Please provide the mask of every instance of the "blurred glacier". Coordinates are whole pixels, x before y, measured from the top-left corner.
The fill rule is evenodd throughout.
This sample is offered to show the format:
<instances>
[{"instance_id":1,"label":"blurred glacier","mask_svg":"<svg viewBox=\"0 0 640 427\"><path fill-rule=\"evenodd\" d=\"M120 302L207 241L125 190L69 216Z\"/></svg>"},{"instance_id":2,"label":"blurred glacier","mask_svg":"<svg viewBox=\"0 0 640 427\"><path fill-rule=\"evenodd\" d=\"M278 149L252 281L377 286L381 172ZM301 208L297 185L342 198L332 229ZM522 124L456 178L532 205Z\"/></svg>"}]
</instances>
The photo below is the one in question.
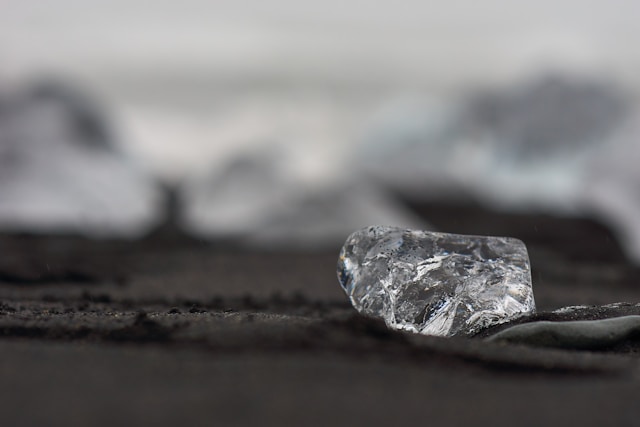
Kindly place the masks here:
<instances>
[{"instance_id":1,"label":"blurred glacier","mask_svg":"<svg viewBox=\"0 0 640 427\"><path fill-rule=\"evenodd\" d=\"M81 92L59 82L48 81L3 92L0 101L0 229L5 231L79 234L94 237L139 237L162 219L162 193L152 178L137 165L119 151L110 128L105 122L103 112Z\"/></svg>"},{"instance_id":2,"label":"blurred glacier","mask_svg":"<svg viewBox=\"0 0 640 427\"><path fill-rule=\"evenodd\" d=\"M640 110L632 95L609 83L563 75L550 75L511 86L430 98L429 92L399 93L341 92L346 102L328 101L314 93L298 93L295 103L281 93L236 99L231 95L216 101L220 104L211 112L157 109L134 103L123 109L143 133L120 127L130 149L138 137L147 137L149 146L175 153L176 164L188 161L176 154L190 149L201 162L180 174L164 174L165 180L180 184L178 213L181 228L194 236L212 240L231 240L248 247L315 248L338 246L353 230L371 224L384 224L421 229L432 229L395 198L470 203L474 202L499 211L594 217L613 230L631 258L640 262ZM144 234L164 219L162 192L152 177L120 149L121 141L106 122L104 112L78 91L61 84L44 84L0 93L0 226L1 230L37 232L70 232L93 236L136 237ZM200 138L202 144L185 149L180 136ZM178 119L189 117L199 125L184 135L179 130L188 126Z\"/></svg>"}]
</instances>

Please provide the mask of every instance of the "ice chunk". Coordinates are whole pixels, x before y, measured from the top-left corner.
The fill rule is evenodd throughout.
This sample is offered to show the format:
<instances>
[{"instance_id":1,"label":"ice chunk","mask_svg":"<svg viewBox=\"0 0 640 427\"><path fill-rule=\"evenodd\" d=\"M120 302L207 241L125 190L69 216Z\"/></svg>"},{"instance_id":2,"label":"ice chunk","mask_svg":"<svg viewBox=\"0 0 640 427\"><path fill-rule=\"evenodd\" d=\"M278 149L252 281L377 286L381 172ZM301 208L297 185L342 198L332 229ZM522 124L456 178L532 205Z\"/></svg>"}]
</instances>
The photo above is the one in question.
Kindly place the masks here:
<instances>
[{"instance_id":1,"label":"ice chunk","mask_svg":"<svg viewBox=\"0 0 640 427\"><path fill-rule=\"evenodd\" d=\"M355 308L363 314L383 318L389 327L430 335L448 336L473 334L486 327L501 323L535 311L528 255L525 245L515 238L469 236L422 231L384 226L371 226L352 233L343 246L338 263L338 278Z\"/></svg>"}]
</instances>

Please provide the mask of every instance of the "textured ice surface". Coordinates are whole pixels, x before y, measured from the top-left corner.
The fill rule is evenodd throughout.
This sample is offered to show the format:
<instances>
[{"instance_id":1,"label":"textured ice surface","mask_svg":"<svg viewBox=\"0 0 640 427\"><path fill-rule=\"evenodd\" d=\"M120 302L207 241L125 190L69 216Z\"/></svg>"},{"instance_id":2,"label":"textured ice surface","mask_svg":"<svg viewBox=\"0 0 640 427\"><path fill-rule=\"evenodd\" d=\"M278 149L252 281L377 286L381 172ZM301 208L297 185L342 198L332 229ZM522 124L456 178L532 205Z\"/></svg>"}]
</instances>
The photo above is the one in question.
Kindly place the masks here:
<instances>
[{"instance_id":1,"label":"textured ice surface","mask_svg":"<svg viewBox=\"0 0 640 427\"><path fill-rule=\"evenodd\" d=\"M528 255L524 244L515 238L469 236L422 231L384 226L371 226L352 233L343 246L338 263L338 278L355 308L363 314L383 318L389 327L430 335L448 336L473 334L486 327L504 322L535 311Z\"/></svg>"}]
</instances>

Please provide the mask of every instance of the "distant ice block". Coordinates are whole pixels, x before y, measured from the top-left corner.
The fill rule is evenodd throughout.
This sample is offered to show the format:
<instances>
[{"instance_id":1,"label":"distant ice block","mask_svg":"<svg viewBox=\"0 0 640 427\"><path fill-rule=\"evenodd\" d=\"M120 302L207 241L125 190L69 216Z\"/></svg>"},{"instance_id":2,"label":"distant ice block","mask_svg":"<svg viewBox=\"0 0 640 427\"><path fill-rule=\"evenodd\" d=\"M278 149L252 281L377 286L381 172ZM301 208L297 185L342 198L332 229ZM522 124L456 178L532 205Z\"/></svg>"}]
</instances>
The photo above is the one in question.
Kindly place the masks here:
<instances>
[{"instance_id":1,"label":"distant ice block","mask_svg":"<svg viewBox=\"0 0 640 427\"><path fill-rule=\"evenodd\" d=\"M427 104L419 108L397 110L374 125L366 142L360 146L355 156L364 172L417 198L472 199L498 209L516 210L545 209L570 212L577 206L583 171L600 146L624 121L628 111L628 103L615 89L607 85L581 81L569 78L546 77L510 90L487 92L473 96L454 105Z\"/></svg>"},{"instance_id":2,"label":"distant ice block","mask_svg":"<svg viewBox=\"0 0 640 427\"><path fill-rule=\"evenodd\" d=\"M466 105L463 125L472 131L489 134L503 161L528 164L547 161L552 158L572 156L589 147L597 146L617 128L626 114L627 102L615 88L605 83L592 82L569 77L553 76L546 76L510 90L487 92L476 95Z\"/></svg>"},{"instance_id":3,"label":"distant ice block","mask_svg":"<svg viewBox=\"0 0 640 427\"><path fill-rule=\"evenodd\" d=\"M478 96L467 106L467 115L463 120L476 132L482 132L491 142L492 161L486 172L486 185L481 178L473 181L480 184L476 188L480 200L485 200L495 207L510 210L533 210L560 213L575 213L579 208L579 195L585 169L604 142L613 136L626 119L629 108L628 101L611 85L555 76L537 80L514 90Z\"/></svg>"},{"instance_id":4,"label":"distant ice block","mask_svg":"<svg viewBox=\"0 0 640 427\"><path fill-rule=\"evenodd\" d=\"M141 236L161 219L162 195L154 180L118 151L102 115L91 102L77 92L59 84L43 84L5 98L0 114L0 230L42 233L70 233L98 237L116 237L131 238Z\"/></svg>"},{"instance_id":5,"label":"distant ice block","mask_svg":"<svg viewBox=\"0 0 640 427\"><path fill-rule=\"evenodd\" d=\"M591 159L585 171L581 190L579 194L581 209L595 217L612 229L630 258L640 265L640 110L613 136L602 144L597 152Z\"/></svg>"},{"instance_id":6,"label":"distant ice block","mask_svg":"<svg viewBox=\"0 0 640 427\"><path fill-rule=\"evenodd\" d=\"M287 171L283 157L277 152L257 152L252 155L244 156L230 162L223 170L212 173L205 177L191 180L183 188L183 227L192 234L215 240L220 238L233 239L249 247L270 248L310 248L337 247L353 230L373 222L391 223L409 226L425 226L424 222L397 203L380 189L364 182L349 180L338 180L314 186L300 182L296 176Z\"/></svg>"},{"instance_id":7,"label":"distant ice block","mask_svg":"<svg viewBox=\"0 0 640 427\"><path fill-rule=\"evenodd\" d=\"M426 222L407 210L380 189L367 183L355 181L349 183L335 184L327 188L319 189L294 195L289 203L278 208L267 220L264 225L249 236L249 240L252 245L264 247L274 246L315 248L320 247L337 247L352 231L372 223L383 223L398 224L405 227L429 227Z\"/></svg>"}]
</instances>

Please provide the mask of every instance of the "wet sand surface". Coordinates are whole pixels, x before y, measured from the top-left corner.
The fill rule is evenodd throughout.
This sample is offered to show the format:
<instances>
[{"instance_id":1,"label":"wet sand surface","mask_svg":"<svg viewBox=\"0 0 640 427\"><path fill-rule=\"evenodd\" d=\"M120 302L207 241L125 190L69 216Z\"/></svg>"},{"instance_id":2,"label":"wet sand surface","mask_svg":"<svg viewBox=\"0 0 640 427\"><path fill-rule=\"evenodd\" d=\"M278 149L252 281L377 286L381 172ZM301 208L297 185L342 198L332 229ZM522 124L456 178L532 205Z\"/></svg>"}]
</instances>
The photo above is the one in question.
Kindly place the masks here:
<instances>
[{"instance_id":1,"label":"wet sand surface","mask_svg":"<svg viewBox=\"0 0 640 427\"><path fill-rule=\"evenodd\" d=\"M138 242L94 241L73 237L0 235L0 367L1 425L322 425L535 425L576 423L580 425L637 425L640 411L636 402L640 386L640 337L600 351L559 350L483 341L483 337L446 339L390 331L381 322L356 315L334 276L339 247L317 252L247 252L226 244L204 244L164 230ZM412 206L441 231L521 237L529 247L538 315L519 322L541 319L552 320L593 319L640 313L640 270L628 264L613 237L602 227L588 220L492 214L475 207L452 207L420 204ZM550 313L568 305L594 305L578 312ZM607 308L602 305L623 301L631 304Z\"/></svg>"}]
</instances>

